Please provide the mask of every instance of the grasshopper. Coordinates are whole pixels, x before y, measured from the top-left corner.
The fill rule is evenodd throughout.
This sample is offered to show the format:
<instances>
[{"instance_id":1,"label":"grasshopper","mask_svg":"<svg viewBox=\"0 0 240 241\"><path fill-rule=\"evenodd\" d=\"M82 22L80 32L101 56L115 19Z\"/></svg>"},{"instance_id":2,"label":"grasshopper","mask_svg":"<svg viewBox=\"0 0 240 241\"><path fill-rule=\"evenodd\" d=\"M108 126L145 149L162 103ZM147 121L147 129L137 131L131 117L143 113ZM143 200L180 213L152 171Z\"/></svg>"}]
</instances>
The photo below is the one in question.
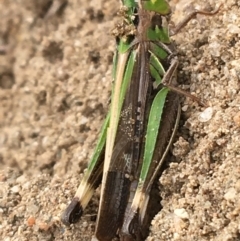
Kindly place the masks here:
<instances>
[{"instance_id":1,"label":"grasshopper","mask_svg":"<svg viewBox=\"0 0 240 241\"><path fill-rule=\"evenodd\" d=\"M112 93L110 110L103 125L94 153L73 200L62 215L62 221L67 225L77 222L82 215L96 188L102 183L97 221L94 240L110 241L117 236L123 241L144 240L148 212L151 208L149 202L154 183L159 175L159 171L172 143L179 122L180 114L179 96L176 92L198 99L179 89L176 84L176 73L178 62L170 37L168 26L163 24L162 17L169 15L171 11L168 3L164 0L122 0L124 12L124 22L117 33L117 48L114 59L113 77L114 81ZM213 15L218 12L219 8L213 12L195 11L188 16L172 31L171 35L176 34L182 28L194 17L198 14Z\"/></svg>"}]
</instances>

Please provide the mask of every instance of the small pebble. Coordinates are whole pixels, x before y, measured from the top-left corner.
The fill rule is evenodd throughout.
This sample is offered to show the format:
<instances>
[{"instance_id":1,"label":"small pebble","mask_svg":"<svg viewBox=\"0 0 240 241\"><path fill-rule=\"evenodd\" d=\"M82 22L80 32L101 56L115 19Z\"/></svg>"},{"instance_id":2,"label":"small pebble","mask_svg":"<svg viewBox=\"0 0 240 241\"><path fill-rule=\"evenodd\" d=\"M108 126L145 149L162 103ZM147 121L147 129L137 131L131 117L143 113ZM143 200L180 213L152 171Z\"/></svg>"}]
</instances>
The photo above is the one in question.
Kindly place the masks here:
<instances>
[{"instance_id":1,"label":"small pebble","mask_svg":"<svg viewBox=\"0 0 240 241\"><path fill-rule=\"evenodd\" d=\"M239 127L240 127L240 112L237 112L235 116L233 118L234 123Z\"/></svg>"},{"instance_id":2,"label":"small pebble","mask_svg":"<svg viewBox=\"0 0 240 241\"><path fill-rule=\"evenodd\" d=\"M14 193L19 193L20 189L21 188L17 185L13 186L10 190Z\"/></svg>"},{"instance_id":3,"label":"small pebble","mask_svg":"<svg viewBox=\"0 0 240 241\"><path fill-rule=\"evenodd\" d=\"M233 201L236 195L236 190L234 188L230 188L227 192L226 194L225 192L224 198L229 201Z\"/></svg>"},{"instance_id":4,"label":"small pebble","mask_svg":"<svg viewBox=\"0 0 240 241\"><path fill-rule=\"evenodd\" d=\"M187 212L184 208L180 209L175 209L174 212L175 215L182 219L189 219L189 216Z\"/></svg>"},{"instance_id":5,"label":"small pebble","mask_svg":"<svg viewBox=\"0 0 240 241\"><path fill-rule=\"evenodd\" d=\"M45 222L39 222L38 225L39 229L44 231L48 231L48 230L50 226Z\"/></svg>"},{"instance_id":6,"label":"small pebble","mask_svg":"<svg viewBox=\"0 0 240 241\"><path fill-rule=\"evenodd\" d=\"M29 227L33 227L31 226L35 225L35 218L32 216L30 216L27 221L27 224Z\"/></svg>"},{"instance_id":7,"label":"small pebble","mask_svg":"<svg viewBox=\"0 0 240 241\"><path fill-rule=\"evenodd\" d=\"M199 116L198 119L200 122L205 122L209 121L212 117L213 113L213 108L211 107L206 108Z\"/></svg>"}]
</instances>

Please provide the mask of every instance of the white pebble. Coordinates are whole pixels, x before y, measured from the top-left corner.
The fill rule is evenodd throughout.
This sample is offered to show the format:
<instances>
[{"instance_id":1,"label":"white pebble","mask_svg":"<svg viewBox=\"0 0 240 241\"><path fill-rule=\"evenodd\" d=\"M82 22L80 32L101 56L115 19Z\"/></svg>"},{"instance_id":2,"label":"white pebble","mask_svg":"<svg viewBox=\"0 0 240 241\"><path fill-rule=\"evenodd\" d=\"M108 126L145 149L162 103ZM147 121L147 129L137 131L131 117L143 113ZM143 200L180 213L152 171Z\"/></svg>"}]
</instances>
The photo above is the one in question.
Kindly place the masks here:
<instances>
[{"instance_id":1,"label":"white pebble","mask_svg":"<svg viewBox=\"0 0 240 241\"><path fill-rule=\"evenodd\" d=\"M229 201L234 199L236 195L236 190L233 188L231 188L225 193L224 198Z\"/></svg>"},{"instance_id":2,"label":"white pebble","mask_svg":"<svg viewBox=\"0 0 240 241\"><path fill-rule=\"evenodd\" d=\"M16 186L13 186L10 190L14 193L19 193L20 189L18 185L14 185Z\"/></svg>"},{"instance_id":3,"label":"white pebble","mask_svg":"<svg viewBox=\"0 0 240 241\"><path fill-rule=\"evenodd\" d=\"M184 208L180 208L182 209L175 209L174 212L175 215L182 219L189 219L189 216L187 212Z\"/></svg>"},{"instance_id":4,"label":"white pebble","mask_svg":"<svg viewBox=\"0 0 240 241\"><path fill-rule=\"evenodd\" d=\"M205 122L209 121L212 117L213 113L213 108L211 107L206 108L199 116L198 119L200 122Z\"/></svg>"}]
</instances>

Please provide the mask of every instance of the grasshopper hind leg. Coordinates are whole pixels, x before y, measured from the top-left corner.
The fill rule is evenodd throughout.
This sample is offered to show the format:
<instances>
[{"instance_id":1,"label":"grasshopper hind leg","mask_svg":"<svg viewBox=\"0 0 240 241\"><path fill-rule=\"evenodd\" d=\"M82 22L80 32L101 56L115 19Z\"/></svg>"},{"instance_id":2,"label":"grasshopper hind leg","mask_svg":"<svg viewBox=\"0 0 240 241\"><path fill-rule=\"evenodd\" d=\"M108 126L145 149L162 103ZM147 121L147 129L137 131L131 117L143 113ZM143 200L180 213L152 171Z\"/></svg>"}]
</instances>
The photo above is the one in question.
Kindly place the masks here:
<instances>
[{"instance_id":1,"label":"grasshopper hind leg","mask_svg":"<svg viewBox=\"0 0 240 241\"><path fill-rule=\"evenodd\" d=\"M150 190L149 197L147 207L143 219L141 220L140 214L140 210L139 210L131 221L130 225L128 226L129 230L122 230L120 234L119 233L120 239L120 241L144 241L147 237L149 234L149 229L151 222L155 216L161 209L162 208L160 204L161 199L159 193L160 191L158 185L158 178L157 178L152 187L151 192Z\"/></svg>"},{"instance_id":2,"label":"grasshopper hind leg","mask_svg":"<svg viewBox=\"0 0 240 241\"><path fill-rule=\"evenodd\" d=\"M70 224L78 222L83 213L83 209L80 203L78 198L74 197L73 199L67 208L63 213L61 217L61 221L67 226L71 225Z\"/></svg>"}]
</instances>

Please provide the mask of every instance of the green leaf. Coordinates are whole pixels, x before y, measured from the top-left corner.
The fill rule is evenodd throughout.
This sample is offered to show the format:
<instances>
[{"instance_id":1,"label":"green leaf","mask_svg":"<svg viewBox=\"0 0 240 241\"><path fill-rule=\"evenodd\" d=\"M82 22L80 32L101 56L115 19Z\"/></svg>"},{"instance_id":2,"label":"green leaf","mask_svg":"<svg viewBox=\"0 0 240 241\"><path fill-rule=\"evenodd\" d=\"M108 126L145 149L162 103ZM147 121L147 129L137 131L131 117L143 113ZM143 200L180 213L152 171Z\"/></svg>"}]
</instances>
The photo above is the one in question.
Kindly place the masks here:
<instances>
[{"instance_id":1,"label":"green leaf","mask_svg":"<svg viewBox=\"0 0 240 241\"><path fill-rule=\"evenodd\" d=\"M162 79L159 73L156 68L152 65L150 65L150 71L151 75L155 81L153 82L156 83L156 87L160 85L159 84L162 82Z\"/></svg>"},{"instance_id":2,"label":"green leaf","mask_svg":"<svg viewBox=\"0 0 240 241\"><path fill-rule=\"evenodd\" d=\"M157 71L158 71L161 76L163 76L165 74L165 70L162 65L161 62L160 62L158 57L152 52L150 52L151 54L150 61L150 65L154 66Z\"/></svg>"},{"instance_id":3,"label":"green leaf","mask_svg":"<svg viewBox=\"0 0 240 241\"><path fill-rule=\"evenodd\" d=\"M169 89L165 87L158 92L153 101L150 112L149 117L147 128L145 147L144 150L143 163L141 171L140 178L138 186L140 186L142 182L146 179L152 160L158 135L158 131L160 126L163 110L165 103L166 97L168 93Z\"/></svg>"},{"instance_id":4,"label":"green leaf","mask_svg":"<svg viewBox=\"0 0 240 241\"><path fill-rule=\"evenodd\" d=\"M152 54L153 52L155 56L161 60L159 61L164 60L169 56L169 55L163 48L159 46L155 43L151 43L151 48L150 46L151 52Z\"/></svg>"},{"instance_id":5,"label":"green leaf","mask_svg":"<svg viewBox=\"0 0 240 241\"><path fill-rule=\"evenodd\" d=\"M137 2L134 1L136 0L123 0L123 5L129 8L132 8L137 7Z\"/></svg>"},{"instance_id":6,"label":"green leaf","mask_svg":"<svg viewBox=\"0 0 240 241\"><path fill-rule=\"evenodd\" d=\"M150 60L150 72L152 76L155 80L156 86L154 87L157 87L160 83L161 85L162 78L165 73L165 70L161 63L157 57L153 52L149 52L151 53Z\"/></svg>"},{"instance_id":7,"label":"green leaf","mask_svg":"<svg viewBox=\"0 0 240 241\"><path fill-rule=\"evenodd\" d=\"M171 10L169 4L164 0L148 0L146 1L147 0L143 1L143 7L147 10L156 12L162 15L166 15L170 13Z\"/></svg>"},{"instance_id":8,"label":"green leaf","mask_svg":"<svg viewBox=\"0 0 240 241\"><path fill-rule=\"evenodd\" d=\"M129 44L128 40L123 40L123 38L121 38L117 47L117 49L119 52L120 53L124 53L128 51L131 47L130 42Z\"/></svg>"},{"instance_id":9,"label":"green leaf","mask_svg":"<svg viewBox=\"0 0 240 241\"><path fill-rule=\"evenodd\" d=\"M93 170L96 164L99 159L99 157L103 148L104 148L106 141L106 139L107 129L109 125L110 115L110 111L109 111L102 127L98 141L92 157L89 163L87 171L89 173Z\"/></svg>"},{"instance_id":10,"label":"green leaf","mask_svg":"<svg viewBox=\"0 0 240 241\"><path fill-rule=\"evenodd\" d=\"M121 87L121 91L119 101L120 105L122 106L126 93L126 91L128 87L131 80L134 66L136 58L136 51L131 51L127 64L124 75L123 83Z\"/></svg>"},{"instance_id":11,"label":"green leaf","mask_svg":"<svg viewBox=\"0 0 240 241\"><path fill-rule=\"evenodd\" d=\"M147 34L147 35L149 39L149 40L156 41L161 41L163 43L170 43L171 41L169 37L168 28L162 27L163 28L159 28L158 26L155 26L155 29L153 29L149 28Z\"/></svg>"}]
</instances>

